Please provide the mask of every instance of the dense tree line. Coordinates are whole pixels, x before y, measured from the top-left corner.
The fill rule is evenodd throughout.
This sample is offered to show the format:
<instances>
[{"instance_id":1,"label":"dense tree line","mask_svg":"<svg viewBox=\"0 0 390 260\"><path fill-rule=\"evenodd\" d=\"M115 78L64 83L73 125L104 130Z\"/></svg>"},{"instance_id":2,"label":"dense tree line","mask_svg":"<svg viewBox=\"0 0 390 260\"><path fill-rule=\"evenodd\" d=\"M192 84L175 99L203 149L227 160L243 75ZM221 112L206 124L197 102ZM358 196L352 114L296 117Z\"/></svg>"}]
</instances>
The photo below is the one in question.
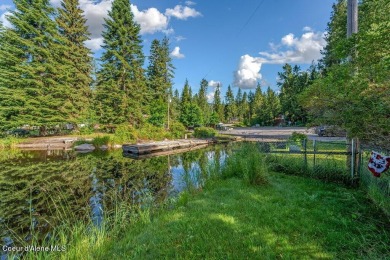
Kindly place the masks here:
<instances>
[{"instance_id":1,"label":"dense tree line","mask_svg":"<svg viewBox=\"0 0 390 260\"><path fill-rule=\"evenodd\" d=\"M103 40L103 52L97 72L93 77L93 60L91 51L84 44L90 34L86 25L86 20L77 0L63 0L59 9L54 9L47 0L38 1L14 0L15 9L8 18L12 28L5 28L0 23L0 124L2 131L26 125L41 127L41 134L45 134L47 128L68 123L76 124L88 122L108 125L126 123L138 127L148 122L157 125L163 125L168 115L167 99L172 95L172 81L174 70L169 53L169 42L167 38L153 41L151 48L148 68L144 68L145 57L142 48L140 32L140 26L136 23L128 0L114 0L104 25Z\"/></svg>"},{"instance_id":2,"label":"dense tree line","mask_svg":"<svg viewBox=\"0 0 390 260\"><path fill-rule=\"evenodd\" d=\"M388 18L390 13L390 2L386 0L364 0L359 3L359 32L350 38L346 37L346 1L340 0L333 5L333 11L328 26L326 39L327 45L323 53L324 55L318 66L319 70L318 77L304 92L302 96L302 102L312 118L319 123L335 124L344 127L350 137L358 137L364 142L390 148L388 140L390 131L390 49L390 23Z\"/></svg>"},{"instance_id":3,"label":"dense tree line","mask_svg":"<svg viewBox=\"0 0 390 260\"><path fill-rule=\"evenodd\" d=\"M140 128L146 123L168 127L168 117L172 123L179 122L188 127L201 125L214 126L220 122L241 123L245 125L274 125L279 117L286 122L305 124L309 122L335 124L345 127L349 135L359 137L364 140L383 143L389 135L389 80L390 56L388 47L390 42L388 31L390 27L387 16L390 12L389 2L385 0L365 0L359 5L360 32L349 39L346 38L346 0L339 0L334 6L326 37L327 45L323 52L324 58L304 72L297 66L286 64L278 75L280 92L276 92L268 87L264 92L259 84L253 92L238 89L235 96L232 87L228 85L226 94L221 93L221 86L215 87L212 102L209 98L208 80L202 79L196 94L186 80L181 94L178 90L172 91L172 80L174 76L174 68L169 53L169 40L165 38L152 41L147 67L145 62L139 24L135 23L129 0L114 0L104 24L102 55L99 67L94 76L92 52L83 44L90 36L78 0L64 0L56 11L47 0L36 1L14 0L16 8L8 18L13 27L7 29L0 24L0 124L2 131L27 125L40 127L43 135L47 127L68 123L98 123L106 125L129 124Z\"/></svg>"}]
</instances>

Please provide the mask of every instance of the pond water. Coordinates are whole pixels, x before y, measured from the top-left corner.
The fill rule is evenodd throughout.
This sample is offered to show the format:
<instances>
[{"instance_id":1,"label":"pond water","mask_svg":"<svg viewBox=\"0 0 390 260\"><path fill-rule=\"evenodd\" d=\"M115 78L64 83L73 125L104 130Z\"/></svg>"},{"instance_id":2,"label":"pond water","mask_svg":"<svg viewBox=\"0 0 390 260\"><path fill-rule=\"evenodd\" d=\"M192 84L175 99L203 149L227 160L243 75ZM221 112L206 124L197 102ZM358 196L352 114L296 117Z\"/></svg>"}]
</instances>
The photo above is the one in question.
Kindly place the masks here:
<instances>
[{"instance_id":1,"label":"pond water","mask_svg":"<svg viewBox=\"0 0 390 260\"><path fill-rule=\"evenodd\" d=\"M43 237L59 224L76 220L91 221L98 226L103 220L105 213L112 211L117 203L123 201L133 204L141 205L149 203L160 203L190 187L199 187L206 177L209 163L222 163L231 149L232 145L223 146L212 146L202 149L179 154L137 160L123 156L121 150L83 154L78 154L73 151L0 151L0 233L2 245L19 246L27 242L31 241L32 235Z\"/></svg>"}]
</instances>

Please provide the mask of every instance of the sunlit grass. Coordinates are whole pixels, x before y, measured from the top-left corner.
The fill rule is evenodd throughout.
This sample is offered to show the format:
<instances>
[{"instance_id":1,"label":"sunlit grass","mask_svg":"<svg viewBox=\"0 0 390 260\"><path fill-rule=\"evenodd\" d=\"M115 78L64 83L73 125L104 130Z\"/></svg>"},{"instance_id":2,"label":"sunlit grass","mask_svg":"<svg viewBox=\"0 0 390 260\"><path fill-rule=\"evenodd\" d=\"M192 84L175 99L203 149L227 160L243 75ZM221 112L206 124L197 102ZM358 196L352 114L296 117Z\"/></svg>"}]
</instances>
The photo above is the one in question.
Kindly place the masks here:
<instances>
[{"instance_id":1,"label":"sunlit grass","mask_svg":"<svg viewBox=\"0 0 390 260\"><path fill-rule=\"evenodd\" d=\"M362 193L315 180L280 174L271 174L269 186L247 186L244 181L237 179L219 180L217 185L206 185L205 189L190 199L186 205L154 216L149 224L135 224L124 233L104 246L105 247L93 256L98 259L112 258L131 259L191 258L242 259L272 258L313 259L321 258L328 259L347 259L358 258L383 259L390 256L387 246L390 241L389 222L379 211L367 203Z\"/></svg>"}]
</instances>

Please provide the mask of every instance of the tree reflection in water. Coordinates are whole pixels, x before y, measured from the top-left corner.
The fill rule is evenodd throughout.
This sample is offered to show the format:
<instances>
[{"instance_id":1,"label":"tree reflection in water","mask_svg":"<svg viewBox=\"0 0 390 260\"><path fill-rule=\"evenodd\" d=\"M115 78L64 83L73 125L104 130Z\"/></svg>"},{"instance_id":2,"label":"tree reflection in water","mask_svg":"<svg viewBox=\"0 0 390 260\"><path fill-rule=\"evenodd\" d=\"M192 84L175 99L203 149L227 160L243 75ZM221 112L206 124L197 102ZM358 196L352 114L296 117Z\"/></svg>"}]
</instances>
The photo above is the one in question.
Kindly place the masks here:
<instances>
[{"instance_id":1,"label":"tree reflection in water","mask_svg":"<svg viewBox=\"0 0 390 260\"><path fill-rule=\"evenodd\" d=\"M77 154L72 151L12 151L12 153L0 153L0 229L2 241L2 245L6 244L21 245L21 241L28 242L33 235L42 238L49 233L55 227L63 223L71 223L75 220L86 220L91 219L94 224L99 225L104 221L105 214L113 212L118 202L141 206L149 206L158 204L170 197L185 189L194 188L199 188L207 177L208 163L213 162L221 163L226 156L226 150L231 149L224 146L213 146L207 148L174 155L164 156L138 160L123 157L121 150L106 152L96 152L88 154Z\"/></svg>"}]
</instances>

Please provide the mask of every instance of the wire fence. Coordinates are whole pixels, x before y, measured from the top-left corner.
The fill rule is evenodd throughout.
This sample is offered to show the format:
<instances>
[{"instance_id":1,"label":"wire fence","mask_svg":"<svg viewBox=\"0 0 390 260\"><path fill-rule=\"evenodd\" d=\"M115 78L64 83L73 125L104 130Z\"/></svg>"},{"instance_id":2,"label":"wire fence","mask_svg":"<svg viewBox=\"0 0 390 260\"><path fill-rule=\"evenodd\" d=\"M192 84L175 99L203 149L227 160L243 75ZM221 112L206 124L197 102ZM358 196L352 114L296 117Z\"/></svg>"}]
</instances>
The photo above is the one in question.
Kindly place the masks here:
<instances>
[{"instance_id":1,"label":"wire fence","mask_svg":"<svg viewBox=\"0 0 390 260\"><path fill-rule=\"evenodd\" d=\"M376 204L383 209L386 214L390 216L390 171L383 174L380 178L374 177L368 169L368 162L372 150L388 156L390 155L389 151L374 147L360 145L355 139L348 142L342 141L306 140L294 141L283 139L271 141L259 141L258 144L261 151L267 154L267 159L272 170L284 172L290 174L295 174L307 176L328 181L342 183L351 186L362 187Z\"/></svg>"}]
</instances>

